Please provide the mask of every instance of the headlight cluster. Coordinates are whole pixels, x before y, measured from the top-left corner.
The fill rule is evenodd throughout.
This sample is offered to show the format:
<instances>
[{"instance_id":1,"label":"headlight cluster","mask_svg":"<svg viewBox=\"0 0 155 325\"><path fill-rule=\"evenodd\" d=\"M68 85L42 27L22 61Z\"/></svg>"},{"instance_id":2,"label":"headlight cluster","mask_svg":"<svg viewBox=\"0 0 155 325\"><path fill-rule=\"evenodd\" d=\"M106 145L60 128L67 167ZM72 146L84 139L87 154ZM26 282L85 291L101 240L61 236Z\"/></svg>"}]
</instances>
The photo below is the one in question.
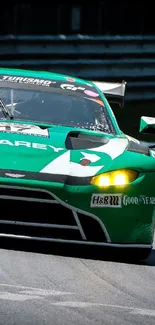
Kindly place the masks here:
<instances>
[{"instance_id":1,"label":"headlight cluster","mask_svg":"<svg viewBox=\"0 0 155 325\"><path fill-rule=\"evenodd\" d=\"M120 169L122 170L110 171L112 172L103 173L99 175L94 176L91 180L91 184L100 187L107 187L112 185L115 186L121 186L126 185L135 180L138 176L138 172L134 170L126 169Z\"/></svg>"}]
</instances>

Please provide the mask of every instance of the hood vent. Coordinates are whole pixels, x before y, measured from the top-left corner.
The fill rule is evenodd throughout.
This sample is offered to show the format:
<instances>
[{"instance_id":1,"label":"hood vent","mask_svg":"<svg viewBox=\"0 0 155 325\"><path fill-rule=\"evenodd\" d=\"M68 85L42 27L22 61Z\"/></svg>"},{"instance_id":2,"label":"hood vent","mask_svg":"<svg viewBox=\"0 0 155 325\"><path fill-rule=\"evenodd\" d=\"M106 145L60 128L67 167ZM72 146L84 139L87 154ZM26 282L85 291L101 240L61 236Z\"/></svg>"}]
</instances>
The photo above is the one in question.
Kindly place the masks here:
<instances>
[{"instance_id":1,"label":"hood vent","mask_svg":"<svg viewBox=\"0 0 155 325\"><path fill-rule=\"evenodd\" d=\"M71 131L67 136L65 143L66 149L71 150L81 150L95 148L99 147L107 143L110 140L104 137L87 134L79 132L75 132Z\"/></svg>"},{"instance_id":2,"label":"hood vent","mask_svg":"<svg viewBox=\"0 0 155 325\"><path fill-rule=\"evenodd\" d=\"M139 153L145 155L150 156L150 152L149 147L140 143L136 143L133 141L129 141L128 148L127 146L127 151Z\"/></svg>"}]
</instances>

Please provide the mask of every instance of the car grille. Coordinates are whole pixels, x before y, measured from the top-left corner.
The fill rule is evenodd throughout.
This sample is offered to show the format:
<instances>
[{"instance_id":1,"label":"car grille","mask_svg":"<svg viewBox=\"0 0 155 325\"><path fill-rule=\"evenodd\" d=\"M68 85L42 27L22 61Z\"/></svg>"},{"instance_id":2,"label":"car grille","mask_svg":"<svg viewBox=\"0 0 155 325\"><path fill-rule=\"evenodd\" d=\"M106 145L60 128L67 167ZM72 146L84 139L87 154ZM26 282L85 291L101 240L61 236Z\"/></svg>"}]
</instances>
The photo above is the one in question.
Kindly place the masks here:
<instances>
[{"instance_id":1,"label":"car grille","mask_svg":"<svg viewBox=\"0 0 155 325\"><path fill-rule=\"evenodd\" d=\"M102 226L98 218L80 213L65 206L57 201L49 191L33 189L26 188L5 186L0 186L0 202L1 206L0 229L0 237L20 238L47 241L62 241L82 243L93 243L106 242L107 240Z\"/></svg>"}]
</instances>

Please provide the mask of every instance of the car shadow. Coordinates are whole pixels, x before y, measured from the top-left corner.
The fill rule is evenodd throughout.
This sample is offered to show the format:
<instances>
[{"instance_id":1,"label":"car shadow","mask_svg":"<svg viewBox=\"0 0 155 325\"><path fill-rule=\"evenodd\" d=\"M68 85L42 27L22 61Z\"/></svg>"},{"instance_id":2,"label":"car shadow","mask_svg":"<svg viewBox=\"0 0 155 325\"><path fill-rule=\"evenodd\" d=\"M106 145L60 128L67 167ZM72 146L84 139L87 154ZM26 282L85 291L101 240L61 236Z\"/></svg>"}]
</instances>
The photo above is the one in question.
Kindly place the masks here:
<instances>
[{"instance_id":1,"label":"car shadow","mask_svg":"<svg viewBox=\"0 0 155 325\"><path fill-rule=\"evenodd\" d=\"M0 249L4 249L34 253L49 255L57 255L67 257L77 258L84 259L98 260L110 262L133 264L151 266L155 266L155 249L153 249L150 255L147 259L143 261L139 261L134 255L134 251L132 249L132 254L129 249L112 248L92 246L69 244L43 242L29 241L25 240L7 239L0 239Z\"/></svg>"}]
</instances>

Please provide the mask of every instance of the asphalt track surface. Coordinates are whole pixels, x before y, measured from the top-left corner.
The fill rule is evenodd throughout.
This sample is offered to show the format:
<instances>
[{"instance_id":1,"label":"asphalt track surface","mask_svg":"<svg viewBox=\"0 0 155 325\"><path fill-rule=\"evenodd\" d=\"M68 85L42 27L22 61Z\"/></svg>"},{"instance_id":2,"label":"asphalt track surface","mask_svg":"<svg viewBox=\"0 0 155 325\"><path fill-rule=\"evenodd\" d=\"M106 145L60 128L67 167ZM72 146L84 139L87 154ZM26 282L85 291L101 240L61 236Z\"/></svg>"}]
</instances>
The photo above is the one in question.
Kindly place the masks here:
<instances>
[{"instance_id":1,"label":"asphalt track surface","mask_svg":"<svg viewBox=\"0 0 155 325\"><path fill-rule=\"evenodd\" d=\"M117 256L116 252L99 250L94 248L89 248L85 249L81 247L73 246L56 245L49 249L48 245L43 245L21 242L2 242L0 252L0 325L24 325L28 324L35 325L96 325L131 325L155 324L155 249L145 262L139 263L132 262L129 258L127 254L125 260Z\"/></svg>"}]
</instances>

